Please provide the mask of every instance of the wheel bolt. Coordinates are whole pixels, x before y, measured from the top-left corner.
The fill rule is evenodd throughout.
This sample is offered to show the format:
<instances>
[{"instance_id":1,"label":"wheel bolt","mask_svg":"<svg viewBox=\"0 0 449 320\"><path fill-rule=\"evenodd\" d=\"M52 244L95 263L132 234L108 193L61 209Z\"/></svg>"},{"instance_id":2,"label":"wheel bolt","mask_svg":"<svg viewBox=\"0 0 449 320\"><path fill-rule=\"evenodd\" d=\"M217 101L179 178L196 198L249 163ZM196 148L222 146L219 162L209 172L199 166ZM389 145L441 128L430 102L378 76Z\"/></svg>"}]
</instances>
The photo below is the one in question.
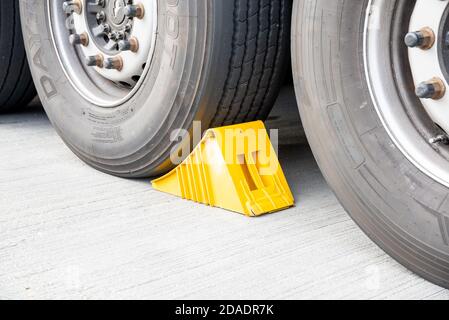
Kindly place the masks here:
<instances>
[{"instance_id":1,"label":"wheel bolt","mask_svg":"<svg viewBox=\"0 0 449 320\"><path fill-rule=\"evenodd\" d=\"M113 41L118 41L124 39L125 35L123 32L119 31L114 31L108 34L108 38Z\"/></svg>"},{"instance_id":2,"label":"wheel bolt","mask_svg":"<svg viewBox=\"0 0 449 320\"><path fill-rule=\"evenodd\" d=\"M72 45L80 45L87 46L89 43L89 38L87 33L85 32L81 34L74 34L70 35L69 40Z\"/></svg>"},{"instance_id":3,"label":"wheel bolt","mask_svg":"<svg viewBox=\"0 0 449 320\"><path fill-rule=\"evenodd\" d=\"M444 83L441 79L437 78L434 78L430 80L425 82L420 83L416 88L416 94L419 98L424 99L431 99L438 100L444 97L446 90L445 84Z\"/></svg>"},{"instance_id":4,"label":"wheel bolt","mask_svg":"<svg viewBox=\"0 0 449 320\"><path fill-rule=\"evenodd\" d=\"M118 32L117 33L117 40L122 40L126 37L125 36L124 32L120 31Z\"/></svg>"},{"instance_id":5,"label":"wheel bolt","mask_svg":"<svg viewBox=\"0 0 449 320\"><path fill-rule=\"evenodd\" d=\"M139 44L137 38L133 37L132 37L128 40L121 40L118 44L120 52L121 51L126 51L137 52L139 48Z\"/></svg>"},{"instance_id":6,"label":"wheel bolt","mask_svg":"<svg viewBox=\"0 0 449 320\"><path fill-rule=\"evenodd\" d=\"M116 56L116 57L106 59L104 66L107 69L114 69L118 71L121 71L123 68L123 61L121 57L120 56Z\"/></svg>"},{"instance_id":7,"label":"wheel bolt","mask_svg":"<svg viewBox=\"0 0 449 320\"><path fill-rule=\"evenodd\" d=\"M118 38L118 33L116 31L112 31L114 32L110 32L108 35L108 38L111 40L116 41Z\"/></svg>"},{"instance_id":8,"label":"wheel bolt","mask_svg":"<svg viewBox=\"0 0 449 320\"><path fill-rule=\"evenodd\" d=\"M96 19L99 21L104 21L106 17L105 13L103 12L105 11L101 11L96 14Z\"/></svg>"},{"instance_id":9,"label":"wheel bolt","mask_svg":"<svg viewBox=\"0 0 449 320\"><path fill-rule=\"evenodd\" d=\"M96 67L94 66L101 68L103 67L104 59L103 55L99 54L97 55L86 57L85 61L87 66Z\"/></svg>"},{"instance_id":10,"label":"wheel bolt","mask_svg":"<svg viewBox=\"0 0 449 320\"><path fill-rule=\"evenodd\" d=\"M78 14L81 14L82 10L82 4L80 0L68 0L63 3L63 9L67 14L71 14L74 12Z\"/></svg>"},{"instance_id":11,"label":"wheel bolt","mask_svg":"<svg viewBox=\"0 0 449 320\"><path fill-rule=\"evenodd\" d=\"M424 50L427 50L432 48L435 42L435 35L432 29L428 27L427 27L415 32L411 32L406 35L404 40L406 45L411 48L416 48L416 47L420 48Z\"/></svg>"},{"instance_id":12,"label":"wheel bolt","mask_svg":"<svg viewBox=\"0 0 449 320\"><path fill-rule=\"evenodd\" d=\"M145 13L144 8L145 7L141 4L136 4L138 5L129 5L125 7L124 11L125 15L131 18L138 17L136 18L141 19L143 18Z\"/></svg>"}]
</instances>

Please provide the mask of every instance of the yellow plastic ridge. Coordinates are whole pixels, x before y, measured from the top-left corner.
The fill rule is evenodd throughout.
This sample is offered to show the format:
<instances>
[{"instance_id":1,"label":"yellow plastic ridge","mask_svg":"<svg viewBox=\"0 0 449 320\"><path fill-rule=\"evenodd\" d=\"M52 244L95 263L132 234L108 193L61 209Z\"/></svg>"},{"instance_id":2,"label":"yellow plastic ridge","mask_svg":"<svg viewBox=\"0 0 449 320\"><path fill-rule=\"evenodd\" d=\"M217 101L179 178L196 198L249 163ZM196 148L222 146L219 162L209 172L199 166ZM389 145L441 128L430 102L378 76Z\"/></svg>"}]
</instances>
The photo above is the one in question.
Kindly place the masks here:
<instances>
[{"instance_id":1,"label":"yellow plastic ridge","mask_svg":"<svg viewBox=\"0 0 449 320\"><path fill-rule=\"evenodd\" d=\"M152 182L153 188L157 190L200 203L240 213L249 216L257 216L282 210L294 206L294 199L264 125L261 121L247 123L208 130L201 142L184 162L168 174Z\"/></svg>"}]
</instances>

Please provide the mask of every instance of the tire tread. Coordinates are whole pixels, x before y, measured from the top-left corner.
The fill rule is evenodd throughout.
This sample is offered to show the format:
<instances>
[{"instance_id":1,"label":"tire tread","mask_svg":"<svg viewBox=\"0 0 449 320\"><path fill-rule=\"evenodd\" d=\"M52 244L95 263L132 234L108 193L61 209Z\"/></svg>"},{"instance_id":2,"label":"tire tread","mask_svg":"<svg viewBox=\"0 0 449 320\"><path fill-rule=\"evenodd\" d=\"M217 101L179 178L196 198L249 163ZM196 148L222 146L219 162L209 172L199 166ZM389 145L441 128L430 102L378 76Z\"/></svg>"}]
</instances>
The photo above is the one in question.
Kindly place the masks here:
<instances>
[{"instance_id":1,"label":"tire tread","mask_svg":"<svg viewBox=\"0 0 449 320\"><path fill-rule=\"evenodd\" d=\"M282 82L282 78L285 74L287 47L289 36L290 13L288 0L236 0L234 7L234 30L230 66L222 96L216 113L211 123L212 127L227 125L256 120L264 120L270 111L279 92Z\"/></svg>"},{"instance_id":2,"label":"tire tread","mask_svg":"<svg viewBox=\"0 0 449 320\"><path fill-rule=\"evenodd\" d=\"M0 112L5 112L20 108L24 106L35 97L36 93L29 69L24 47L20 21L18 0L11 1L0 1L0 40L2 44L0 48Z\"/></svg>"}]
</instances>

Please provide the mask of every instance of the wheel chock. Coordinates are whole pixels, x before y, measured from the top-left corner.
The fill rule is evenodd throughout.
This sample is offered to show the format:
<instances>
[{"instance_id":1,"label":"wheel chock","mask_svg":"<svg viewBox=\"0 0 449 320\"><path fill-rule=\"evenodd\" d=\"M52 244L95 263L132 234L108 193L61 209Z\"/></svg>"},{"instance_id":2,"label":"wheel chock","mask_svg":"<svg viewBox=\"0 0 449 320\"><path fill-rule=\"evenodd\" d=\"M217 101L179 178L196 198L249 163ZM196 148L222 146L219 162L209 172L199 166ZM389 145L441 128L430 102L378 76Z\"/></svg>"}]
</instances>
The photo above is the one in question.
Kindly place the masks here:
<instances>
[{"instance_id":1,"label":"wheel chock","mask_svg":"<svg viewBox=\"0 0 449 320\"><path fill-rule=\"evenodd\" d=\"M294 199L264 125L261 121L248 123L208 130L199 144L183 163L171 172L160 178L152 181L153 188L157 190L200 203L240 213L249 216L257 216L282 210L294 206Z\"/></svg>"}]
</instances>

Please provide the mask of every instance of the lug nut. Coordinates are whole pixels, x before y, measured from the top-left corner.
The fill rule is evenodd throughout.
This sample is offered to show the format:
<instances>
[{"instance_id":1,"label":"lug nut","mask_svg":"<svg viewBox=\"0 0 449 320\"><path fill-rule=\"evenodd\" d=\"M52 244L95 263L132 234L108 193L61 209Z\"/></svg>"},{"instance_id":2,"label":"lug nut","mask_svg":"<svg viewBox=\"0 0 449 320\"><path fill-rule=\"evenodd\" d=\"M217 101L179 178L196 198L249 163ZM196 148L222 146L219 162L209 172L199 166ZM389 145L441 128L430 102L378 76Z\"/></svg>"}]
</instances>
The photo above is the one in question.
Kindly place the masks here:
<instances>
[{"instance_id":1,"label":"lug nut","mask_svg":"<svg viewBox=\"0 0 449 320\"><path fill-rule=\"evenodd\" d=\"M411 48L416 48L416 47L420 48L424 50L427 50L432 48L435 42L435 35L432 29L428 27L427 27L415 32L411 32L406 35L404 40L406 45Z\"/></svg>"},{"instance_id":2,"label":"lug nut","mask_svg":"<svg viewBox=\"0 0 449 320\"><path fill-rule=\"evenodd\" d=\"M79 0L68 0L70 1L65 1L63 4L63 9L67 14L71 14L74 12L78 14L81 14L82 10L82 2Z\"/></svg>"},{"instance_id":3,"label":"lug nut","mask_svg":"<svg viewBox=\"0 0 449 320\"><path fill-rule=\"evenodd\" d=\"M437 78L434 78L430 80L425 82L420 83L416 88L416 94L419 98L424 99L431 99L438 100L444 97L446 90L445 84L444 83L441 79Z\"/></svg>"},{"instance_id":4,"label":"lug nut","mask_svg":"<svg viewBox=\"0 0 449 320\"><path fill-rule=\"evenodd\" d=\"M123 31L119 31L118 33L117 31L117 40L123 40L125 37L125 33Z\"/></svg>"},{"instance_id":5,"label":"lug nut","mask_svg":"<svg viewBox=\"0 0 449 320\"><path fill-rule=\"evenodd\" d=\"M110 32L108 35L108 38L111 40L116 41L118 36L117 32L116 31L112 31L114 32Z\"/></svg>"},{"instance_id":6,"label":"lug nut","mask_svg":"<svg viewBox=\"0 0 449 320\"><path fill-rule=\"evenodd\" d=\"M145 7L141 4L136 4L138 5L129 5L125 7L124 11L125 15L131 18L138 17L136 18L141 19L143 18L145 13L144 8Z\"/></svg>"},{"instance_id":7,"label":"lug nut","mask_svg":"<svg viewBox=\"0 0 449 320\"><path fill-rule=\"evenodd\" d=\"M125 35L123 32L119 31L114 31L108 34L108 38L113 41L118 41L124 39Z\"/></svg>"},{"instance_id":8,"label":"lug nut","mask_svg":"<svg viewBox=\"0 0 449 320\"><path fill-rule=\"evenodd\" d=\"M139 43L137 39L138 38L132 37L128 40L121 40L118 44L119 50L122 51L126 51L137 52L139 48Z\"/></svg>"},{"instance_id":9,"label":"lug nut","mask_svg":"<svg viewBox=\"0 0 449 320\"><path fill-rule=\"evenodd\" d=\"M87 33L85 32L81 34L74 34L70 35L69 40L72 45L80 45L87 46L89 43L89 38Z\"/></svg>"},{"instance_id":10,"label":"lug nut","mask_svg":"<svg viewBox=\"0 0 449 320\"><path fill-rule=\"evenodd\" d=\"M123 61L121 57L120 56L116 56L116 57L106 59L104 66L107 69L114 69L118 71L121 71L123 68Z\"/></svg>"},{"instance_id":11,"label":"lug nut","mask_svg":"<svg viewBox=\"0 0 449 320\"><path fill-rule=\"evenodd\" d=\"M85 61L87 66L96 67L102 68L104 63L104 59L103 55L99 54L97 55L86 57Z\"/></svg>"},{"instance_id":12,"label":"lug nut","mask_svg":"<svg viewBox=\"0 0 449 320\"><path fill-rule=\"evenodd\" d=\"M99 21L104 21L106 17L105 13L103 12L105 11L101 11L96 14L96 19Z\"/></svg>"}]
</instances>

